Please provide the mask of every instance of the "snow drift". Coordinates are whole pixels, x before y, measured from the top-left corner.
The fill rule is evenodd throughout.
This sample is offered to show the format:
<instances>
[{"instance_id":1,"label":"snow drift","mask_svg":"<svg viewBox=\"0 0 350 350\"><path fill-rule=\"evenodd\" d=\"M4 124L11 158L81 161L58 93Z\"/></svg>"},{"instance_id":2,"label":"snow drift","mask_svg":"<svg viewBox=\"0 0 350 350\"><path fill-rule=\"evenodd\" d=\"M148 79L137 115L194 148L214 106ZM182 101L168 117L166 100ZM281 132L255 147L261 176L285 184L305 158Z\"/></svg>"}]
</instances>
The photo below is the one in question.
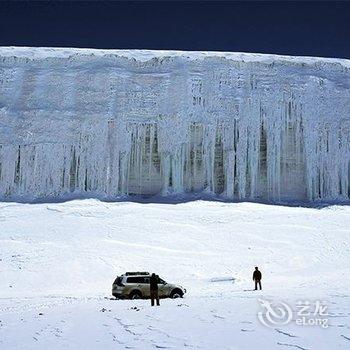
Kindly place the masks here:
<instances>
[{"instance_id":1,"label":"snow drift","mask_svg":"<svg viewBox=\"0 0 350 350\"><path fill-rule=\"evenodd\" d=\"M350 60L233 53L127 50L104 50L1 47L0 52L0 200L17 199L32 200L36 198L63 197L72 193L77 196L95 196L113 198L120 195L137 194L149 195L206 191L231 199L270 200L348 200L350 196Z\"/></svg>"}]
</instances>

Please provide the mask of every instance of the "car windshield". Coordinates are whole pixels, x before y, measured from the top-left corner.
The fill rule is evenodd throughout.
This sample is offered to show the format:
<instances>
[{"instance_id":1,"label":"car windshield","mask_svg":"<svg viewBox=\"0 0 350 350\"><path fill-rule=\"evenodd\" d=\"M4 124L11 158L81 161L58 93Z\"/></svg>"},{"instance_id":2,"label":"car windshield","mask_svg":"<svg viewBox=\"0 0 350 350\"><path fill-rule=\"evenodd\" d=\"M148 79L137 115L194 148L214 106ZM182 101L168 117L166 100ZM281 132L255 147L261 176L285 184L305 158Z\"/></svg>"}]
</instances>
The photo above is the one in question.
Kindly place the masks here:
<instances>
[{"instance_id":1,"label":"car windshield","mask_svg":"<svg viewBox=\"0 0 350 350\"><path fill-rule=\"evenodd\" d=\"M167 282L160 278L159 277L159 282L157 283L162 284L167 284Z\"/></svg>"}]
</instances>

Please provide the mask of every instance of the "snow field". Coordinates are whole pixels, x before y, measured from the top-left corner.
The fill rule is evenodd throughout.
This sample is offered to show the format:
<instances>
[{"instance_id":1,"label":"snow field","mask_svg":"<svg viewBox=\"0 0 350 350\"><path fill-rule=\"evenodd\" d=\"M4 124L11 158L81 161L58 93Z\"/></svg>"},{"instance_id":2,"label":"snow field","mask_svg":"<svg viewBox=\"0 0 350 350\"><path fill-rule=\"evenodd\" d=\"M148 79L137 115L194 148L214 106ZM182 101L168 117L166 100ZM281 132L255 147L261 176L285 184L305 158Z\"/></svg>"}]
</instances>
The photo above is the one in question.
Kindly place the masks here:
<instances>
[{"instance_id":1,"label":"snow field","mask_svg":"<svg viewBox=\"0 0 350 350\"><path fill-rule=\"evenodd\" d=\"M252 349L258 345L262 349L347 349L350 343L349 264L350 243L349 239L350 209L346 206L332 206L321 209L311 208L275 206L249 203L228 203L200 201L178 204L167 204L122 202L110 203L90 199L58 203L32 204L0 203L0 348L8 350L21 349L152 349L159 348L182 349ZM157 273L167 281L183 285L189 291L183 300L162 300L160 308L151 308L148 300L130 301L110 300L111 284L117 275L132 270L143 270ZM295 311L298 300L324 300L328 306L330 327L326 329L317 326L275 325L269 329L258 321L257 314L261 309L259 302L261 298L277 302L286 301ZM251 277L255 264L263 271L263 291L254 292Z\"/></svg>"}]
</instances>

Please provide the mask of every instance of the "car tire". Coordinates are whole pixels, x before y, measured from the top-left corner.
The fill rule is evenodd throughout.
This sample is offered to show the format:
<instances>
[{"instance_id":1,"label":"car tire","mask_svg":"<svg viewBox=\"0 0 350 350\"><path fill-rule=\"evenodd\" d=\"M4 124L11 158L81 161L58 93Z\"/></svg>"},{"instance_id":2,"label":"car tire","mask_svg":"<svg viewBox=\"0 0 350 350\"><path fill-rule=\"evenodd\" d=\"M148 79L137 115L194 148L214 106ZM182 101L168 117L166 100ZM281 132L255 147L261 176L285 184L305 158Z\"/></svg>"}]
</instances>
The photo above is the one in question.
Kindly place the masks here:
<instances>
[{"instance_id":1,"label":"car tire","mask_svg":"<svg viewBox=\"0 0 350 350\"><path fill-rule=\"evenodd\" d=\"M134 300L137 299L141 299L142 297L142 293L140 291L134 290L136 291L132 291L129 296L129 298Z\"/></svg>"},{"instance_id":2,"label":"car tire","mask_svg":"<svg viewBox=\"0 0 350 350\"><path fill-rule=\"evenodd\" d=\"M183 292L181 290L177 289L174 290L173 289L170 295L170 298L175 299L184 297L183 296Z\"/></svg>"}]
</instances>

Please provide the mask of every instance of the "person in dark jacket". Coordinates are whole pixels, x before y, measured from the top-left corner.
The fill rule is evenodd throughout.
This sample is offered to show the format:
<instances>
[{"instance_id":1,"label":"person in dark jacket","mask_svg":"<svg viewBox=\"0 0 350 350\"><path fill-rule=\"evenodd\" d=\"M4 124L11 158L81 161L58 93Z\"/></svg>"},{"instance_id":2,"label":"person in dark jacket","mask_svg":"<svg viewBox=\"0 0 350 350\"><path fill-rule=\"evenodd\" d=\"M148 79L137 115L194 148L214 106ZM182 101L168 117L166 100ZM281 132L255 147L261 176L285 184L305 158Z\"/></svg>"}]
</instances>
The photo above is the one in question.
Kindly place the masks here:
<instances>
[{"instance_id":1,"label":"person in dark jacket","mask_svg":"<svg viewBox=\"0 0 350 350\"><path fill-rule=\"evenodd\" d=\"M150 292L151 302L151 306L154 306L156 300L158 306L160 305L159 300L158 290L158 286L159 276L154 273L153 272L150 278Z\"/></svg>"},{"instance_id":2,"label":"person in dark jacket","mask_svg":"<svg viewBox=\"0 0 350 350\"><path fill-rule=\"evenodd\" d=\"M262 275L258 268L259 267L255 267L255 270L253 274L253 279L255 283L255 289L256 291L259 284L260 291L262 289L261 284Z\"/></svg>"}]
</instances>

